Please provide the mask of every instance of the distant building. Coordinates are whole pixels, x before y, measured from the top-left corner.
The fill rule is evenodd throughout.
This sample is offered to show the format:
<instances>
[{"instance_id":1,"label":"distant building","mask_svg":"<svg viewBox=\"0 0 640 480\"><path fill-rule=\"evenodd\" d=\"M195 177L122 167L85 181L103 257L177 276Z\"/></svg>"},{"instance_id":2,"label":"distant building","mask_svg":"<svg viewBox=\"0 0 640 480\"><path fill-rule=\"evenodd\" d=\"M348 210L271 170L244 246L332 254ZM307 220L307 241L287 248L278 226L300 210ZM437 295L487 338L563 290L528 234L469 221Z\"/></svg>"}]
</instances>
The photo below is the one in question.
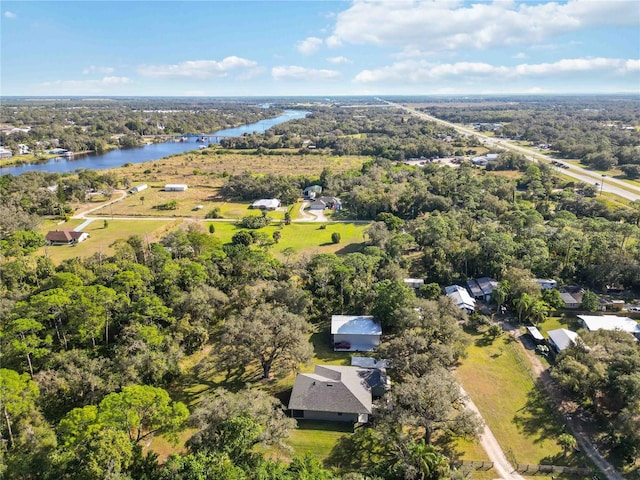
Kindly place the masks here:
<instances>
[{"instance_id":1,"label":"distant building","mask_svg":"<svg viewBox=\"0 0 640 480\"><path fill-rule=\"evenodd\" d=\"M186 191L189 187L185 184L168 184L164 186L164 191Z\"/></svg>"},{"instance_id":2,"label":"distant building","mask_svg":"<svg viewBox=\"0 0 640 480\"><path fill-rule=\"evenodd\" d=\"M134 194L147 189L149 185L145 184L141 184L132 188L129 192L130 194ZM165 188L166 190L166 185Z\"/></svg>"},{"instance_id":3,"label":"distant building","mask_svg":"<svg viewBox=\"0 0 640 480\"><path fill-rule=\"evenodd\" d=\"M406 285L415 289L417 289L424 285L424 279L418 278L404 278L403 281Z\"/></svg>"},{"instance_id":4,"label":"distant building","mask_svg":"<svg viewBox=\"0 0 640 480\"><path fill-rule=\"evenodd\" d=\"M494 289L498 284L497 280L487 277L483 277L467 281L467 286L473 297L480 300L487 301L491 300L491 295Z\"/></svg>"},{"instance_id":5,"label":"distant building","mask_svg":"<svg viewBox=\"0 0 640 480\"><path fill-rule=\"evenodd\" d=\"M11 156L13 155L11 150L4 147L0 147L0 159L5 159L13 157Z\"/></svg>"},{"instance_id":6,"label":"distant building","mask_svg":"<svg viewBox=\"0 0 640 480\"><path fill-rule=\"evenodd\" d=\"M640 340L640 325L634 320L630 318L611 315L594 316L590 315L577 315L578 318L583 326L590 331L605 330L617 330L624 331L633 335Z\"/></svg>"},{"instance_id":7,"label":"distant building","mask_svg":"<svg viewBox=\"0 0 640 480\"><path fill-rule=\"evenodd\" d=\"M45 237L45 238L50 245L69 245L82 242L89 237L89 234L85 232L81 232L65 229L61 230L49 231Z\"/></svg>"},{"instance_id":8,"label":"distant building","mask_svg":"<svg viewBox=\"0 0 640 480\"><path fill-rule=\"evenodd\" d=\"M306 187L303 191L303 196L306 198L310 199L314 199L319 195L322 193L322 186L318 185L313 185Z\"/></svg>"},{"instance_id":9,"label":"distant building","mask_svg":"<svg viewBox=\"0 0 640 480\"><path fill-rule=\"evenodd\" d=\"M28 146L24 144L18 144L18 155L26 155L30 153L30 150Z\"/></svg>"},{"instance_id":10,"label":"distant building","mask_svg":"<svg viewBox=\"0 0 640 480\"><path fill-rule=\"evenodd\" d=\"M534 341L536 344L540 344L544 343L545 339L537 327L533 326L527 326L526 328L528 333Z\"/></svg>"},{"instance_id":11,"label":"distant building","mask_svg":"<svg viewBox=\"0 0 640 480\"><path fill-rule=\"evenodd\" d=\"M565 292L561 292L560 294L561 298L565 305L565 308L570 309L576 309L580 307L581 303L581 301L574 297L571 293Z\"/></svg>"},{"instance_id":12,"label":"distant building","mask_svg":"<svg viewBox=\"0 0 640 480\"><path fill-rule=\"evenodd\" d=\"M340 199L336 197L324 196L317 198L311 203L309 208L312 210L325 210L323 209L342 210L342 204Z\"/></svg>"},{"instance_id":13,"label":"distant building","mask_svg":"<svg viewBox=\"0 0 640 480\"><path fill-rule=\"evenodd\" d=\"M543 289L553 289L557 288L557 282L556 280L548 279L534 279L534 282L538 284Z\"/></svg>"},{"instance_id":14,"label":"distant building","mask_svg":"<svg viewBox=\"0 0 640 480\"><path fill-rule=\"evenodd\" d=\"M467 289L461 286L456 285L453 285L445 287L445 292L447 297L451 299L456 306L470 314L475 311L476 300L470 295Z\"/></svg>"},{"instance_id":15,"label":"distant building","mask_svg":"<svg viewBox=\"0 0 640 480\"><path fill-rule=\"evenodd\" d=\"M250 208L253 209L267 210L271 211L275 210L280 207L281 203L279 199L261 199L253 202Z\"/></svg>"}]
</instances>

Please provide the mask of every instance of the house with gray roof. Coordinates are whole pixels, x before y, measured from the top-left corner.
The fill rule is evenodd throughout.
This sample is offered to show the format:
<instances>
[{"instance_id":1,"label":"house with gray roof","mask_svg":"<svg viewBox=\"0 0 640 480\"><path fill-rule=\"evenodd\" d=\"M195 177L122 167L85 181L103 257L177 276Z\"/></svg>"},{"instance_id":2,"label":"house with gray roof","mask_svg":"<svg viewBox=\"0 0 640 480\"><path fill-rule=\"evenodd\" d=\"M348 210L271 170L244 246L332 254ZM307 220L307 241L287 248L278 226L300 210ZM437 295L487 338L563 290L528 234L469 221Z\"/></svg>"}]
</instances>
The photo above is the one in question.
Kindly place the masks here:
<instances>
[{"instance_id":1,"label":"house with gray roof","mask_svg":"<svg viewBox=\"0 0 640 480\"><path fill-rule=\"evenodd\" d=\"M472 298L467 289L461 286L456 285L453 285L445 287L445 292L447 297L451 299L454 304L459 308L466 311L469 315L475 311L476 300Z\"/></svg>"},{"instance_id":2,"label":"house with gray roof","mask_svg":"<svg viewBox=\"0 0 640 480\"><path fill-rule=\"evenodd\" d=\"M577 344L580 340L579 335L573 331L562 328L548 331L549 341L551 345L558 353L568 348Z\"/></svg>"},{"instance_id":3,"label":"house with gray roof","mask_svg":"<svg viewBox=\"0 0 640 480\"><path fill-rule=\"evenodd\" d=\"M296 376L288 406L293 418L358 423L367 423L372 412L372 388L370 382L378 381L377 377L371 375L372 369L344 366L322 365L315 365L313 373L301 373Z\"/></svg>"}]
</instances>

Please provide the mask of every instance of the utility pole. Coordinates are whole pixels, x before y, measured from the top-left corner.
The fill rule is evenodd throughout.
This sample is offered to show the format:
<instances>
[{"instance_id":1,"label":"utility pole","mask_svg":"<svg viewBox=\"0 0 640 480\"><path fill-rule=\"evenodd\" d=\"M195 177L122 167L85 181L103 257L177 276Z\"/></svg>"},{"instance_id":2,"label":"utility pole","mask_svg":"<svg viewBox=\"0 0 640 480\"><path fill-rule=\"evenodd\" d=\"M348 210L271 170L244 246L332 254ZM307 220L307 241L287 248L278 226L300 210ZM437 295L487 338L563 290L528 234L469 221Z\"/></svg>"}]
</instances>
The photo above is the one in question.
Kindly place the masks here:
<instances>
[{"instance_id":1,"label":"utility pole","mask_svg":"<svg viewBox=\"0 0 640 480\"><path fill-rule=\"evenodd\" d=\"M600 190L600 194L602 197L604 182L604 180L606 176L605 174L600 175L602 176L601 186Z\"/></svg>"}]
</instances>

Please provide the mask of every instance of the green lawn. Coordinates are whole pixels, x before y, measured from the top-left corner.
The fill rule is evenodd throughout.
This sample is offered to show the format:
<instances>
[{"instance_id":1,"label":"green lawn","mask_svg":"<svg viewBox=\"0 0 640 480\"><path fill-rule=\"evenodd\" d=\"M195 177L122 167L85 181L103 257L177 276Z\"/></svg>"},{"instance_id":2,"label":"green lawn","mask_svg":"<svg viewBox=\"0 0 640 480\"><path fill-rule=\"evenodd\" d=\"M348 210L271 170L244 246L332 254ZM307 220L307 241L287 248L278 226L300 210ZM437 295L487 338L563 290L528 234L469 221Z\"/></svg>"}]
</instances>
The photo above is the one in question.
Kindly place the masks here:
<instances>
[{"instance_id":1,"label":"green lawn","mask_svg":"<svg viewBox=\"0 0 640 480\"><path fill-rule=\"evenodd\" d=\"M456 376L475 403L505 452L508 459L519 463L568 465L577 466L582 460L573 454L566 458L562 458L562 451L555 440L562 432L562 424L553 407L534 385L522 347L506 334L492 341L487 337L481 335L474 335L475 344L470 347L468 355L456 372Z\"/></svg>"},{"instance_id":2,"label":"green lawn","mask_svg":"<svg viewBox=\"0 0 640 480\"><path fill-rule=\"evenodd\" d=\"M320 461L324 461L329 458L331 451L339 440L352 432L352 426L350 423L330 422L325 422L306 420L299 420L297 429L293 431L286 443L293 448L296 455L302 455L309 453Z\"/></svg>"},{"instance_id":3,"label":"green lawn","mask_svg":"<svg viewBox=\"0 0 640 480\"><path fill-rule=\"evenodd\" d=\"M272 254L276 257L281 259L285 256L282 252L287 249L292 249L298 255L304 254L311 255L317 253L332 253L343 254L360 250L364 245L364 232L369 225L362 223L330 223L325 224L315 223L300 223L296 222L281 228L277 223L256 231L265 233L271 237L276 230L282 234L279 243L270 247ZM232 222L213 222L215 230L215 235L225 243L230 242L233 235L242 229ZM331 239L333 232L339 233L341 237L340 243L332 244ZM323 224L326 228L320 229ZM209 228L205 225L205 230Z\"/></svg>"},{"instance_id":4,"label":"green lawn","mask_svg":"<svg viewBox=\"0 0 640 480\"><path fill-rule=\"evenodd\" d=\"M75 257L87 257L99 252L105 255L113 255L113 250L110 246L118 239L125 239L133 235L147 236L150 242L156 241L159 237L178 226L183 220L144 220L136 221L111 219L107 218L108 226L104 229L104 220L100 219L94 221L82 230L89 233L90 237L86 240L74 246L62 245L42 247L36 253L40 255L46 255L52 259L54 263L59 263L64 260ZM55 227L59 229L66 228L71 229L81 224L84 220L71 220ZM55 229L51 227L46 230Z\"/></svg>"}]
</instances>

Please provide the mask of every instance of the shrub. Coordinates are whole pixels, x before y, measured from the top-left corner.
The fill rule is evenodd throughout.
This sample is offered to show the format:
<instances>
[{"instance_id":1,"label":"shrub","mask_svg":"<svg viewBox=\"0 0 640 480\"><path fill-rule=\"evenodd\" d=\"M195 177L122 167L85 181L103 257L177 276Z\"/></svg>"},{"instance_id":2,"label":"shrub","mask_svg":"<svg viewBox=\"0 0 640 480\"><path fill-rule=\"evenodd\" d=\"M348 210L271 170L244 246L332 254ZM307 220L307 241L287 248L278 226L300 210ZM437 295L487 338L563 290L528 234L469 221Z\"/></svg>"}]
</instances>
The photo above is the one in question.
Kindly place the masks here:
<instances>
[{"instance_id":1,"label":"shrub","mask_svg":"<svg viewBox=\"0 0 640 480\"><path fill-rule=\"evenodd\" d=\"M334 244L336 244L340 243L341 239L341 237L340 233L336 232L335 232L331 234L331 239Z\"/></svg>"},{"instance_id":2,"label":"shrub","mask_svg":"<svg viewBox=\"0 0 640 480\"><path fill-rule=\"evenodd\" d=\"M219 207L215 207L206 214L205 217L207 219L216 219L221 218L220 208Z\"/></svg>"},{"instance_id":3,"label":"shrub","mask_svg":"<svg viewBox=\"0 0 640 480\"><path fill-rule=\"evenodd\" d=\"M254 215L249 215L242 218L239 223L241 227L246 228L253 229L257 229L265 227L271 223L271 218L265 215L256 216Z\"/></svg>"}]
</instances>

